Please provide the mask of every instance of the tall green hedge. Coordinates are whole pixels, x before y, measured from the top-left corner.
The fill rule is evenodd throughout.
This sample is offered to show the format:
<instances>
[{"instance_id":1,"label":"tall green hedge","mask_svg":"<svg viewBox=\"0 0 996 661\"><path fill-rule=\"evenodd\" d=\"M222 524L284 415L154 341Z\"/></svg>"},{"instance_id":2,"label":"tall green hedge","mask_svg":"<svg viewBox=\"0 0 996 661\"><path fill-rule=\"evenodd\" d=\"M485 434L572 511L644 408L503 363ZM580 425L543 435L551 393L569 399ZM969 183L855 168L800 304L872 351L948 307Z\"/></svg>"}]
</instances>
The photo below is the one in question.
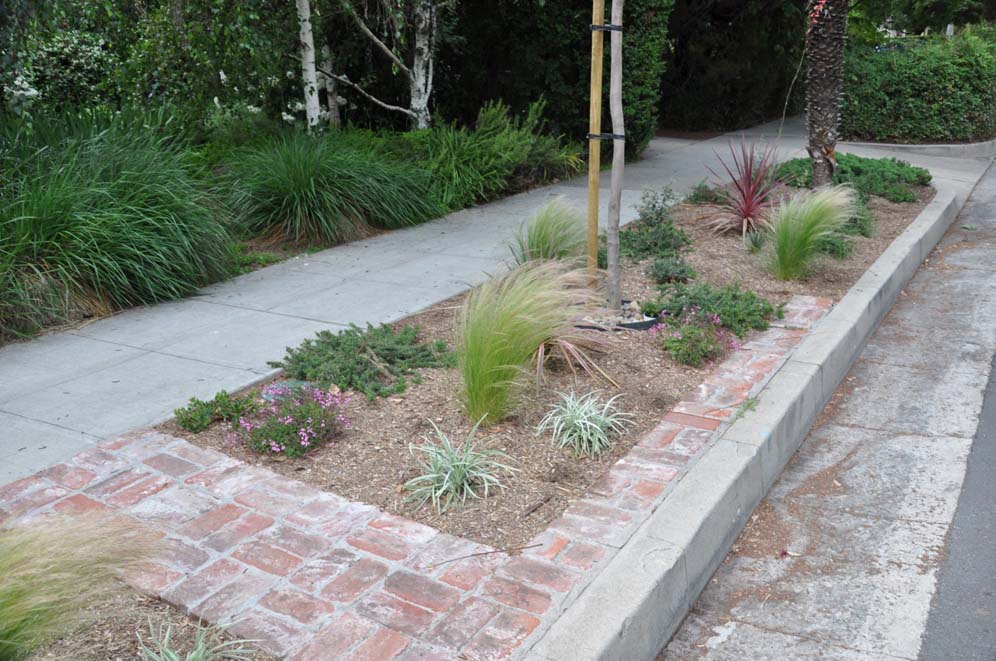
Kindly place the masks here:
<instances>
[{"instance_id":1,"label":"tall green hedge","mask_svg":"<svg viewBox=\"0 0 996 661\"><path fill-rule=\"evenodd\" d=\"M851 139L892 142L982 141L996 136L996 42L978 37L970 32L951 38L937 37L904 41L882 47L856 46L849 49L845 66L845 93L842 121L842 135Z\"/></svg>"},{"instance_id":2,"label":"tall green hedge","mask_svg":"<svg viewBox=\"0 0 996 661\"><path fill-rule=\"evenodd\" d=\"M670 48L661 90L661 118L663 126L695 130L728 130L750 126L781 115L790 84L799 64L804 38L804 2L785 2L781 0L745 0L738 2L719 0L675 0L669 26ZM801 111L803 75L794 88L792 111Z\"/></svg>"},{"instance_id":3,"label":"tall green hedge","mask_svg":"<svg viewBox=\"0 0 996 661\"><path fill-rule=\"evenodd\" d=\"M437 80L436 108L443 116L471 121L485 100L502 99L515 110L523 110L542 93L547 102L546 117L552 130L580 140L588 131L591 3L563 0L464 0L457 5L453 22L446 27L450 37L441 47ZM635 154L649 142L657 127L659 89L667 43L667 22L673 0L628 0L625 6L624 61L624 102L629 153ZM608 37L606 35L604 129L609 131L608 104Z\"/></svg>"}]
</instances>

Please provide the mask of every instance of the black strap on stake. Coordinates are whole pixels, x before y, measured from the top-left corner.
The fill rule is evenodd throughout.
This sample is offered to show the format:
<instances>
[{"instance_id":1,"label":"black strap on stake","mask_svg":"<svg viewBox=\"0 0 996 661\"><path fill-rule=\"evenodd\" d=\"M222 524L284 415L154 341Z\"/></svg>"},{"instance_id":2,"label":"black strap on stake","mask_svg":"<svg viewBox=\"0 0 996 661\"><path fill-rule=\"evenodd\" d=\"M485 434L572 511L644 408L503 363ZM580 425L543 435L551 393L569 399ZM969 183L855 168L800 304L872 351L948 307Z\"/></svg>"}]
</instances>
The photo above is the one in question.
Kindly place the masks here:
<instances>
[{"instance_id":1,"label":"black strap on stake","mask_svg":"<svg viewBox=\"0 0 996 661\"><path fill-rule=\"evenodd\" d=\"M591 24L591 31L613 31L622 32L623 30L623 25L605 24Z\"/></svg>"},{"instance_id":2,"label":"black strap on stake","mask_svg":"<svg viewBox=\"0 0 996 661\"><path fill-rule=\"evenodd\" d=\"M623 134L601 133L597 134L587 133L587 139L590 140L594 139L603 140L625 140L625 135Z\"/></svg>"}]
</instances>

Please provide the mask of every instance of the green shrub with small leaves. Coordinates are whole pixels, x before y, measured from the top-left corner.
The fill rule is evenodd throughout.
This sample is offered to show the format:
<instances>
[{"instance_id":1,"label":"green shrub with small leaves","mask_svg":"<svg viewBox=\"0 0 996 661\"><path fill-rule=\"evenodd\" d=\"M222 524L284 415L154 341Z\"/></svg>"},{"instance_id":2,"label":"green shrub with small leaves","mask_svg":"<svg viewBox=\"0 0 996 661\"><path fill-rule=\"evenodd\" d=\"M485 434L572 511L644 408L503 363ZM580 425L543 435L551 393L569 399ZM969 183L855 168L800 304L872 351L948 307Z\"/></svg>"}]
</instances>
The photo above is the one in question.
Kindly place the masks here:
<instances>
[{"instance_id":1,"label":"green shrub with small leaves","mask_svg":"<svg viewBox=\"0 0 996 661\"><path fill-rule=\"evenodd\" d=\"M724 344L730 335L730 331L723 329L715 316L707 318L702 313L692 313L677 317L668 317L669 321L653 328L654 334L662 337L662 347L676 362L697 368L720 357L724 351Z\"/></svg>"},{"instance_id":2,"label":"green shrub with small leaves","mask_svg":"<svg viewBox=\"0 0 996 661\"><path fill-rule=\"evenodd\" d=\"M192 397L186 407L175 409L176 423L183 429L196 433L204 430L214 423L220 421L233 422L246 415L253 413L256 409L256 404L250 397L234 397L222 389L212 400L201 400Z\"/></svg>"},{"instance_id":3,"label":"green shrub with small leaves","mask_svg":"<svg viewBox=\"0 0 996 661\"><path fill-rule=\"evenodd\" d=\"M876 195L894 202L911 202L917 200L917 194L913 187L929 185L932 175L925 169L913 166L906 162L892 158L867 158L845 153L837 153L838 166L833 175L833 184L849 184L862 195ZM777 176L791 186L808 188L812 186L812 167L809 159L801 158L787 161L779 167Z\"/></svg>"},{"instance_id":4,"label":"green shrub with small leaves","mask_svg":"<svg viewBox=\"0 0 996 661\"><path fill-rule=\"evenodd\" d=\"M479 421L461 445L455 446L447 436L430 420L436 437L436 443L427 440L422 446L409 446L412 454L420 453L420 475L406 482L404 488L410 492L408 500L423 504L430 500L438 512L443 512L456 503L462 504L469 498L487 497L491 490L505 488L497 474L504 472L511 472L515 470L503 461L509 460L509 456L499 450L475 448L474 439L480 425Z\"/></svg>"},{"instance_id":5,"label":"green shrub with small leaves","mask_svg":"<svg viewBox=\"0 0 996 661\"><path fill-rule=\"evenodd\" d=\"M694 270L680 253L676 252L656 259L645 267L645 274L658 284L677 282L687 282L695 278L696 274Z\"/></svg>"},{"instance_id":6,"label":"green shrub with small leaves","mask_svg":"<svg viewBox=\"0 0 996 661\"><path fill-rule=\"evenodd\" d=\"M419 327L406 326L397 331L388 324L375 327L369 324L365 330L354 325L338 334L321 330L315 338L306 340L299 348L288 348L285 358L278 362L270 362L271 366L284 368L291 378L308 381L324 387L334 384L342 390L352 390L363 393L369 400L402 392L406 389L409 376L417 383L416 368L452 367L455 363L455 358L443 341L424 343L418 341Z\"/></svg>"},{"instance_id":7,"label":"green shrub with small leaves","mask_svg":"<svg viewBox=\"0 0 996 661\"><path fill-rule=\"evenodd\" d=\"M553 405L537 427L537 436L549 431L556 446L562 448L570 447L575 457L596 457L611 447L614 438L620 435L629 423L631 416L621 412L614 406L618 395L604 401L596 390L583 395L572 392L560 393L561 400Z\"/></svg>"},{"instance_id":8,"label":"green shrub with small leaves","mask_svg":"<svg viewBox=\"0 0 996 661\"><path fill-rule=\"evenodd\" d=\"M688 311L694 310L718 316L722 325L739 337L743 337L751 329L763 330L767 328L769 320L782 317L782 310L751 291L742 289L739 284L733 284L722 287L714 287L705 283L690 285L682 284L664 285L660 287L661 297L656 300L644 302L640 309L648 316L660 316L664 318L680 318Z\"/></svg>"},{"instance_id":9,"label":"green shrub with small leaves","mask_svg":"<svg viewBox=\"0 0 996 661\"><path fill-rule=\"evenodd\" d=\"M695 185L691 191L685 196L684 202L697 205L704 204L713 204L717 205L725 203L728 198L727 194L722 189L711 186L704 180Z\"/></svg>"}]
</instances>

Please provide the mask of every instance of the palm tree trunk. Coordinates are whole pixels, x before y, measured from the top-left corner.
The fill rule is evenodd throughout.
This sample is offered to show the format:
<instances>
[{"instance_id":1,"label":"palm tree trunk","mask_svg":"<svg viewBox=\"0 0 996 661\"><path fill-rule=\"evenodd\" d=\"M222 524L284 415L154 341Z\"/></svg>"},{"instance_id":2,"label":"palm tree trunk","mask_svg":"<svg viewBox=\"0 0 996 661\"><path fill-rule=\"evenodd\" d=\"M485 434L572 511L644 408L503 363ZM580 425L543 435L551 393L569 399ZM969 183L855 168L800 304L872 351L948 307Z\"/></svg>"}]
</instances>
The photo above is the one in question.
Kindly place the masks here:
<instances>
[{"instance_id":1,"label":"palm tree trunk","mask_svg":"<svg viewBox=\"0 0 996 661\"><path fill-rule=\"evenodd\" d=\"M841 102L843 91L843 69L848 7L848 0L812 0L810 5L809 22L806 39L807 55L807 85L806 96L808 135L808 151L812 161L814 187L826 186L832 182L833 171L836 166L835 150L839 132Z\"/></svg>"}]
</instances>

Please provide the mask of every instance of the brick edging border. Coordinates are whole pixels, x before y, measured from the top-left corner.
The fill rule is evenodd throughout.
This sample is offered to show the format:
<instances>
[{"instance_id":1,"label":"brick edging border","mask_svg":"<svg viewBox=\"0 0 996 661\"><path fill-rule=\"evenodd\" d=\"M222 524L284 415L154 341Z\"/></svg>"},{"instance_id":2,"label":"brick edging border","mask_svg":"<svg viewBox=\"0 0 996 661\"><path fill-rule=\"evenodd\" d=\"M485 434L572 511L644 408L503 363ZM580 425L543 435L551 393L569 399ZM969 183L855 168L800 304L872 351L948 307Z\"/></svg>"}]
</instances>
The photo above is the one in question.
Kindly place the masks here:
<instances>
[{"instance_id":1,"label":"brick edging border","mask_svg":"<svg viewBox=\"0 0 996 661\"><path fill-rule=\"evenodd\" d=\"M800 344L759 393L756 409L732 423L674 487L671 493L537 643L522 654L523 658L547 661L607 659L634 661L652 659L667 643L726 554L757 505L772 486L900 292L945 233L966 199L949 191L939 191L933 200L862 276L839 303Z\"/></svg>"}]
</instances>

